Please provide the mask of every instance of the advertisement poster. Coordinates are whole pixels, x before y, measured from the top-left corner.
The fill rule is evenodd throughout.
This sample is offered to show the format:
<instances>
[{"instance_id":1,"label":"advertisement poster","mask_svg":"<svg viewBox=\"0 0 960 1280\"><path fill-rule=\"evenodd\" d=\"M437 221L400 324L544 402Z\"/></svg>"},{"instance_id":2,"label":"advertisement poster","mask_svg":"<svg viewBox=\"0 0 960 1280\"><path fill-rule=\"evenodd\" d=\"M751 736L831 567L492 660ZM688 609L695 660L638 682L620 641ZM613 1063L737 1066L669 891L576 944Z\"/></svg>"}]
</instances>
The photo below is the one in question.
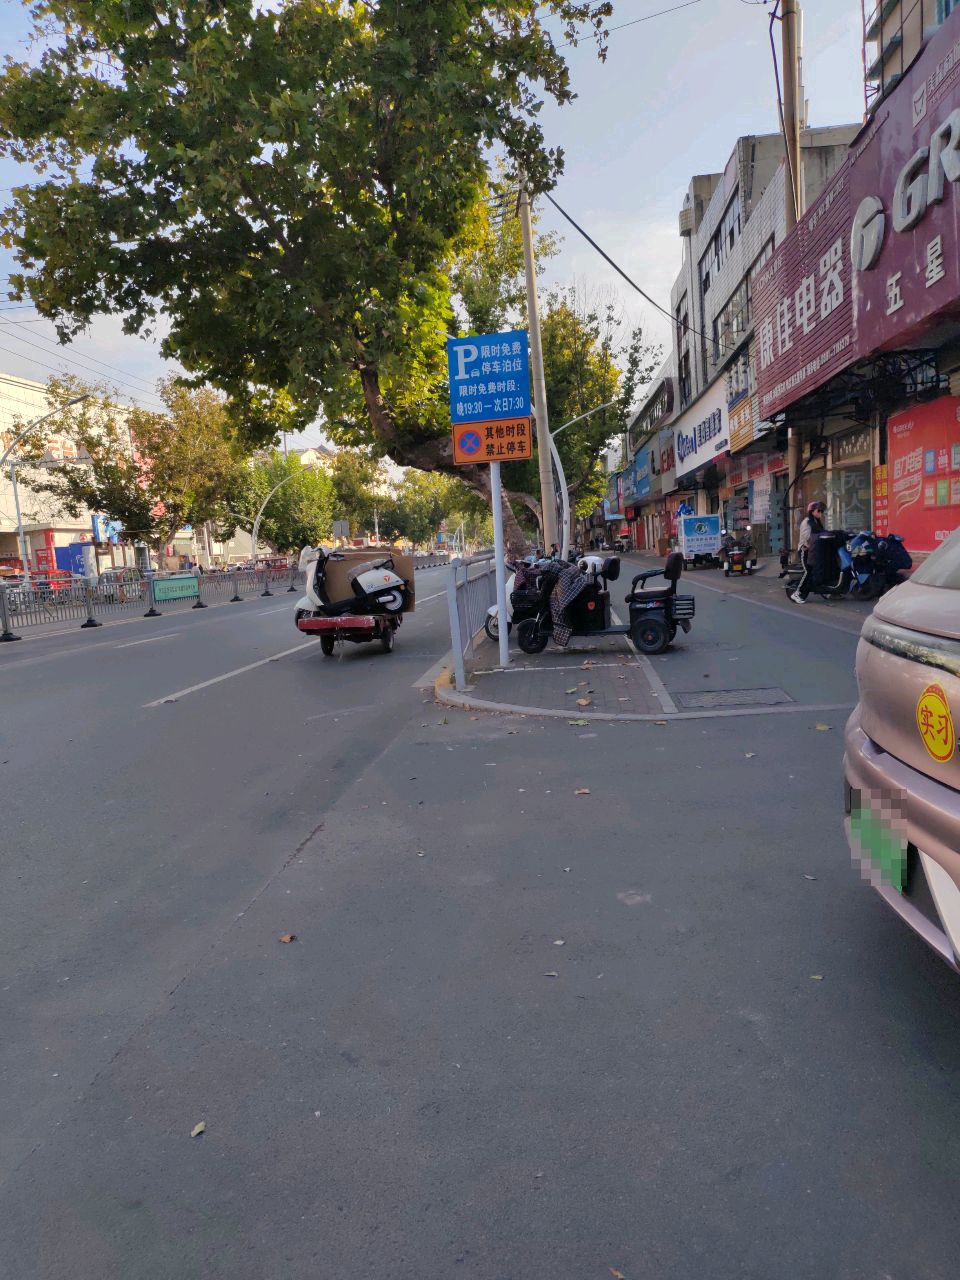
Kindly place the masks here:
<instances>
[{"instance_id":1,"label":"advertisement poster","mask_svg":"<svg viewBox=\"0 0 960 1280\"><path fill-rule=\"evenodd\" d=\"M891 417L888 422L888 475L889 530L903 537L909 550L923 552L935 550L960 524L960 397L943 397Z\"/></svg>"}]
</instances>

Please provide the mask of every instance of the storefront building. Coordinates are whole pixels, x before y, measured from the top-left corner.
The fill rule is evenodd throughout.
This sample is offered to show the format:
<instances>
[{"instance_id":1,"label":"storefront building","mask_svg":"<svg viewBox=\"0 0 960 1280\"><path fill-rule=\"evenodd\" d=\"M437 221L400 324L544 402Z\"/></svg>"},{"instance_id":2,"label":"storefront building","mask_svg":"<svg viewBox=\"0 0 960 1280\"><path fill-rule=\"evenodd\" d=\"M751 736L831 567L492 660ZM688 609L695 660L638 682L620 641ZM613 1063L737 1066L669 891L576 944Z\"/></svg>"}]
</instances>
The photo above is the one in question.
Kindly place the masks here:
<instances>
[{"instance_id":1,"label":"storefront building","mask_svg":"<svg viewBox=\"0 0 960 1280\"><path fill-rule=\"evenodd\" d=\"M754 342L751 337L726 371L730 451L724 467L720 493L724 527L750 541L760 555L777 554L782 550L784 522L783 501L786 488L787 460L776 427L760 417L756 388Z\"/></svg>"},{"instance_id":2,"label":"storefront building","mask_svg":"<svg viewBox=\"0 0 960 1280\"><path fill-rule=\"evenodd\" d=\"M904 537L912 553L930 552L960 524L960 429L955 392L960 391L960 344L957 327L960 293L960 9L948 16L851 146L846 163L759 274L756 289L757 378L760 415L789 427L798 442L797 478L790 495L792 535L808 501L824 499L832 526L852 530L884 526Z\"/></svg>"},{"instance_id":3,"label":"storefront building","mask_svg":"<svg viewBox=\"0 0 960 1280\"><path fill-rule=\"evenodd\" d=\"M675 423L673 428L675 473L678 492L674 494L674 511L681 501L692 507L694 514L714 514L720 510L720 491L722 480L720 465L725 460L729 447L729 413L727 403L726 379L721 375L705 392Z\"/></svg>"}]
</instances>

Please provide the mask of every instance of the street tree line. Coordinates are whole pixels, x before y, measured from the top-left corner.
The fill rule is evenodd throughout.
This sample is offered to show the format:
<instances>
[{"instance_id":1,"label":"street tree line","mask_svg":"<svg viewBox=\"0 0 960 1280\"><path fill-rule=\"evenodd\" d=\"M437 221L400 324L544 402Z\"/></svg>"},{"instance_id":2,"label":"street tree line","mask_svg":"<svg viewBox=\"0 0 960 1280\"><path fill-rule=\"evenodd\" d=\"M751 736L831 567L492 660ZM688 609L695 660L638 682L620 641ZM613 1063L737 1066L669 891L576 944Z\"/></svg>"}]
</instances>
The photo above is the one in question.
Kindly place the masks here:
<instances>
[{"instance_id":1,"label":"street tree line","mask_svg":"<svg viewBox=\"0 0 960 1280\"><path fill-rule=\"evenodd\" d=\"M468 538L484 539L488 514L474 494L453 477L410 472L391 485L383 465L367 451L341 449L322 467L305 467L297 453L286 454L277 448L252 450L232 422L225 398L209 388L189 388L171 377L157 388L164 412L123 405L106 387L87 387L73 377L50 379L48 395L52 408L86 394L88 398L62 413L59 431L72 439L77 460L44 462L44 437L27 438L23 445L24 479L29 488L52 497L74 519L89 510L121 523L126 539L142 541L159 553L184 526L214 525L218 540L227 540L236 528L251 530L258 512L271 493L260 524L260 537L280 553L330 539L333 519L346 520L359 537L377 527L383 537L432 546L442 521L465 524Z\"/></svg>"},{"instance_id":2,"label":"street tree line","mask_svg":"<svg viewBox=\"0 0 960 1280\"><path fill-rule=\"evenodd\" d=\"M521 172L534 192L550 189L563 169L563 154L547 145L537 117L546 98L563 105L574 97L563 48L586 39L603 55L610 0L491 0L477 4L342 5L338 0L220 0L214 22L206 7L161 0L145 5L48 0L36 9L38 57L9 61L0 77L0 150L38 170L39 181L15 189L0 228L19 265L10 278L11 297L29 299L67 341L99 314L120 314L129 333L150 333L161 314L169 328L161 346L196 382L221 394L228 440L249 448L270 448L280 430L296 430L320 418L334 442L432 474L453 475L447 401L445 339L462 333L494 330L522 319L522 257L514 203ZM601 446L625 426L625 410L657 360L640 333L623 334L613 311L580 291L547 299L544 334L553 425L612 399L616 409L559 438L579 505L597 498ZM505 467L507 530L513 542L532 531L537 499L536 464ZM477 496L489 502L488 468L475 465L455 473Z\"/></svg>"}]
</instances>

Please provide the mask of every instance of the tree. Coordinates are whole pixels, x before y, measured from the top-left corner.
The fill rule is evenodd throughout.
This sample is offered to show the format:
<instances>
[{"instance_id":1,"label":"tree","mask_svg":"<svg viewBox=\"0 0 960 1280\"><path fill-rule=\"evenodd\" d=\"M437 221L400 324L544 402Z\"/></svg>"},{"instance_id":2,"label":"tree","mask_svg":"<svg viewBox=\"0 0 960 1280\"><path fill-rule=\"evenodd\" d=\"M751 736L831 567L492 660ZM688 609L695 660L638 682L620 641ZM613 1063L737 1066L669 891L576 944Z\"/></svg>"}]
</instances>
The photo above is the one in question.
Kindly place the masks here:
<instances>
[{"instance_id":1,"label":"tree","mask_svg":"<svg viewBox=\"0 0 960 1280\"><path fill-rule=\"evenodd\" d=\"M613 437L626 431L640 387L651 380L660 364L661 349L648 343L639 327L633 331L625 347L621 339L622 320L614 301L573 286L551 292L546 298L542 319L542 334L550 423L554 431L573 419L605 404L611 406L558 435L557 442L575 514L589 514L603 494L605 485L601 455ZM536 461L506 465L504 475L508 488L540 519L539 480Z\"/></svg>"},{"instance_id":2,"label":"tree","mask_svg":"<svg viewBox=\"0 0 960 1280\"><path fill-rule=\"evenodd\" d=\"M29 473L28 483L35 491L50 494L69 515L79 518L87 508L121 523L128 537L141 540L158 551L171 542L178 529L223 516L244 485L243 451L231 432L223 399L209 388L189 389L169 379L160 385L159 394L167 409L165 414L120 406L105 388L85 388L73 379L51 380L49 395L52 403L61 404L86 390L92 396L65 418L65 433L71 436L83 461L58 463Z\"/></svg>"},{"instance_id":3,"label":"tree","mask_svg":"<svg viewBox=\"0 0 960 1280\"><path fill-rule=\"evenodd\" d=\"M563 105L574 98L562 46L581 38L595 38L601 55L611 0L406 0L402 3L285 0L270 7L251 0L185 3L180 0L45 0L33 10L48 44L39 66L10 60L0 80L0 142L3 152L46 172L39 184L17 188L1 225L22 269L10 277L13 298L29 297L67 340L99 313L121 314L128 333L147 332L162 312L170 328L162 347L197 379L222 389L252 438L273 439L275 394L289 394L304 425L323 409L331 426L399 462L429 470L452 465L443 343L452 320L450 268L485 185L489 149L499 148L511 169L525 169L534 190L548 189L562 168L562 153L547 149L536 117L546 96ZM474 489L489 492L487 467L462 473Z\"/></svg>"},{"instance_id":4,"label":"tree","mask_svg":"<svg viewBox=\"0 0 960 1280\"><path fill-rule=\"evenodd\" d=\"M334 518L349 521L351 533L359 535L374 528L376 521L376 513L382 499L381 492L385 488L386 479L382 463L366 451L359 449L340 449L334 457L330 473L332 484Z\"/></svg>"},{"instance_id":5,"label":"tree","mask_svg":"<svg viewBox=\"0 0 960 1280\"><path fill-rule=\"evenodd\" d=\"M229 520L222 531L226 538L238 520L251 530L258 511L272 490L276 489L263 512L258 535L278 552L297 551L307 544L316 545L330 538L333 512L333 484L329 475L319 468L305 467L296 454L286 455L277 450L254 457L249 467L244 487L232 507Z\"/></svg>"},{"instance_id":6,"label":"tree","mask_svg":"<svg viewBox=\"0 0 960 1280\"><path fill-rule=\"evenodd\" d=\"M469 522L472 534L482 528L488 512L484 503L458 479L439 473L426 473L411 469L407 471L388 503L380 510L380 532L392 539L404 539L416 546L433 544L442 522L446 521L449 527Z\"/></svg>"}]
</instances>

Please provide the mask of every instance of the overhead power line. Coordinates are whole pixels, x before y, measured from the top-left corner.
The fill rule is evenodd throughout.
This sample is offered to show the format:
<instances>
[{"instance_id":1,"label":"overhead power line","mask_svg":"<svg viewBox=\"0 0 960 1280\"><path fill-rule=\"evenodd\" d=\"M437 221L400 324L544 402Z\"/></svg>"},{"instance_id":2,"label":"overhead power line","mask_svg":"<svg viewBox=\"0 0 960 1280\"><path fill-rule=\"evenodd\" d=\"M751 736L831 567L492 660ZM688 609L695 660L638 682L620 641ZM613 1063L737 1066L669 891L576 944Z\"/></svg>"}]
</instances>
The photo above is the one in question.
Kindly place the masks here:
<instances>
[{"instance_id":1,"label":"overhead power line","mask_svg":"<svg viewBox=\"0 0 960 1280\"><path fill-rule=\"evenodd\" d=\"M63 369L33 356L28 357L21 351L0 345L0 351L20 359L29 359L35 364L56 374L63 374ZM38 345L9 332L9 330L1 330L2 336L10 338L27 344L47 353ZM130 399L144 398L145 394L127 384L123 384ZM85 372L90 373L97 372L87 367L77 365ZM152 397L158 405L162 404L154 394ZM73 360L68 363L78 363ZM69 358L61 357L64 361Z\"/></svg>"},{"instance_id":2,"label":"overhead power line","mask_svg":"<svg viewBox=\"0 0 960 1280\"><path fill-rule=\"evenodd\" d=\"M700 4L704 0L684 0L684 2L632 20L617 25L607 29L607 34L650 21L657 18ZM564 43L561 47L567 47L571 45L584 43L599 38L595 35L576 37Z\"/></svg>"},{"instance_id":3,"label":"overhead power line","mask_svg":"<svg viewBox=\"0 0 960 1280\"><path fill-rule=\"evenodd\" d=\"M61 356L69 362L99 365L126 380L126 385L136 390L136 383L144 393L154 394L155 389L139 377L90 355L78 352L74 357ZM30 345L37 345L32 340L17 334L14 330L21 325L38 322L34 320L9 320L0 320L1 331ZM42 334L34 333L31 338L37 339L60 354L62 349L60 344Z\"/></svg>"},{"instance_id":4,"label":"overhead power line","mask_svg":"<svg viewBox=\"0 0 960 1280\"><path fill-rule=\"evenodd\" d=\"M670 311L657 302L636 283L557 202L549 193L544 193L546 198L574 228L634 290L640 294L647 302L673 322L676 322L676 316ZM713 341L687 323L686 331L709 342Z\"/></svg>"}]
</instances>

